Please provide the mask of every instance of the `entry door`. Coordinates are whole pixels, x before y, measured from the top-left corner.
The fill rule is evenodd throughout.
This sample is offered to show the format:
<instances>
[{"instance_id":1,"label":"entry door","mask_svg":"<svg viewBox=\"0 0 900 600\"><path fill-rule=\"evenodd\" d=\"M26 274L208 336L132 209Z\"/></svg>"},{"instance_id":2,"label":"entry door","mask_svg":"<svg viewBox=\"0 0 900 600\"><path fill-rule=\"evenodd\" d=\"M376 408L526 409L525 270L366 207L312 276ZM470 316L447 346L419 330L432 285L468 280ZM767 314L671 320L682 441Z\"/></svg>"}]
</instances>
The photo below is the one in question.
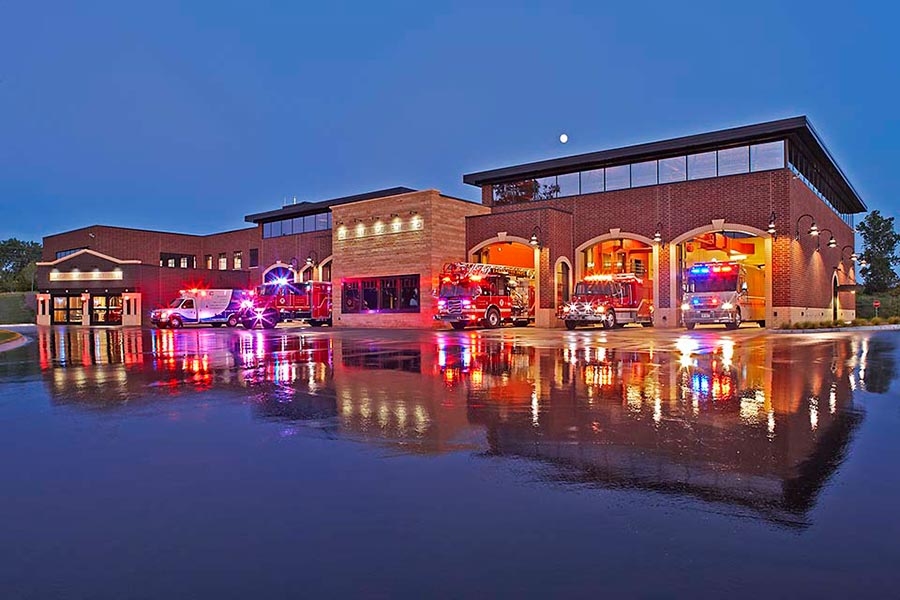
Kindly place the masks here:
<instances>
[{"instance_id":1,"label":"entry door","mask_svg":"<svg viewBox=\"0 0 900 600\"><path fill-rule=\"evenodd\" d=\"M82 307L83 303L80 295L64 296L52 296L52 322L55 324L82 324Z\"/></svg>"}]
</instances>

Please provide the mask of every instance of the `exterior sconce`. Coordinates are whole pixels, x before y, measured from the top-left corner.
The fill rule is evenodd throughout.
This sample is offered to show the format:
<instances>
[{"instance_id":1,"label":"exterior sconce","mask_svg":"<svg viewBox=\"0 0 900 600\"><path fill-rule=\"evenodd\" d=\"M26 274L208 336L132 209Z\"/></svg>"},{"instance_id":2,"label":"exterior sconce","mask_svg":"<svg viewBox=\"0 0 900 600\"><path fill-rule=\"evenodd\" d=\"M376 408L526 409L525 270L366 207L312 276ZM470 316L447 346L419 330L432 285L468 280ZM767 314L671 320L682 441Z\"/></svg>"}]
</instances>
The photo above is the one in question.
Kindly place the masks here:
<instances>
[{"instance_id":1,"label":"exterior sconce","mask_svg":"<svg viewBox=\"0 0 900 600\"><path fill-rule=\"evenodd\" d=\"M826 228L821 230L821 233L828 232L829 236L829 239L826 245L830 248L837 248L837 243L832 231ZM817 250L819 249L818 242L818 237L817 240Z\"/></svg>"},{"instance_id":2,"label":"exterior sconce","mask_svg":"<svg viewBox=\"0 0 900 600\"><path fill-rule=\"evenodd\" d=\"M316 251L312 249L306 259L306 263L307 267L310 267L318 264L318 255Z\"/></svg>"},{"instance_id":3,"label":"exterior sconce","mask_svg":"<svg viewBox=\"0 0 900 600\"><path fill-rule=\"evenodd\" d=\"M529 243L532 247L541 247L541 243L540 239L539 234L542 234L542 230L538 225L533 228L532 234L530 238Z\"/></svg>"},{"instance_id":4,"label":"exterior sconce","mask_svg":"<svg viewBox=\"0 0 900 600\"><path fill-rule=\"evenodd\" d=\"M663 241L661 230L661 223L658 223L656 230L653 237L653 241L658 244L664 247L669 245Z\"/></svg>"},{"instance_id":5,"label":"exterior sconce","mask_svg":"<svg viewBox=\"0 0 900 600\"><path fill-rule=\"evenodd\" d=\"M776 217L776 213L773 211L770 216L769 224L768 225L767 232L775 238L777 238Z\"/></svg>"},{"instance_id":6,"label":"exterior sconce","mask_svg":"<svg viewBox=\"0 0 900 600\"><path fill-rule=\"evenodd\" d=\"M795 239L799 241L800 239L800 224L802 220L806 217L810 218L811 223L808 230L807 229L807 234L814 237L819 235L819 230L814 219L812 215L808 214L802 214L797 220L797 225L795 235Z\"/></svg>"}]
</instances>

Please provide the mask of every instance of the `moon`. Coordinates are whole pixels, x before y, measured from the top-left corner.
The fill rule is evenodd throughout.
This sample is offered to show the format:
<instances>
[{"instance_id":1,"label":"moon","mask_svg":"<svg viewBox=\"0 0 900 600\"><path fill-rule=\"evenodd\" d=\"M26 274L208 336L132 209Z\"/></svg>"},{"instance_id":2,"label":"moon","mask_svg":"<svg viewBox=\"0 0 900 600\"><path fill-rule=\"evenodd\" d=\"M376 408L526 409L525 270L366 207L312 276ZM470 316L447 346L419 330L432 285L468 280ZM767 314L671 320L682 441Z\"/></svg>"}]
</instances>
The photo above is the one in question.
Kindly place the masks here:
<instances>
[{"instance_id":1,"label":"moon","mask_svg":"<svg viewBox=\"0 0 900 600\"><path fill-rule=\"evenodd\" d=\"M559 138L560 143L565 144L568 142L568 135L564 133L560 135Z\"/></svg>"}]
</instances>

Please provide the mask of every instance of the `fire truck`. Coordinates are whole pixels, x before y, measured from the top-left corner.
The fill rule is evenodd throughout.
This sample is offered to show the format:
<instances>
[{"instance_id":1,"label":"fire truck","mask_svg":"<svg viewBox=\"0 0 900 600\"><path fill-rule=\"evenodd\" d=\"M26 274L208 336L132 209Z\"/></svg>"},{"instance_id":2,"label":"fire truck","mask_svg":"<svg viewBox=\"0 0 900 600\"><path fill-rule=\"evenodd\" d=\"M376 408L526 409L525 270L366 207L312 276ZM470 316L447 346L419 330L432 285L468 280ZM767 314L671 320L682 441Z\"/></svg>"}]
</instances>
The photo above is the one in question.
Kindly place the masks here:
<instances>
[{"instance_id":1,"label":"fire truck","mask_svg":"<svg viewBox=\"0 0 900 600\"><path fill-rule=\"evenodd\" d=\"M729 329L738 329L743 321L757 321L761 326L765 326L765 306L764 271L755 267L746 267L736 262L704 262L694 264L686 270L684 278L684 295L681 307L682 321L687 329L692 329L698 324L723 324Z\"/></svg>"},{"instance_id":2,"label":"fire truck","mask_svg":"<svg viewBox=\"0 0 900 600\"><path fill-rule=\"evenodd\" d=\"M651 282L631 273L623 274L589 275L576 285L571 300L559 307L557 317L565 322L567 329L572 330L581 325L600 324L605 328L621 327L629 323L638 323L646 327L652 326L653 307Z\"/></svg>"},{"instance_id":3,"label":"fire truck","mask_svg":"<svg viewBox=\"0 0 900 600\"><path fill-rule=\"evenodd\" d=\"M476 263L457 262L444 265L440 278L440 286L436 293L437 297L435 320L450 323L454 329L461 330L470 325L482 325L494 329L504 323L511 323L517 326L525 326L534 320L535 293L534 288L534 270L528 268Z\"/></svg>"},{"instance_id":4,"label":"fire truck","mask_svg":"<svg viewBox=\"0 0 900 600\"><path fill-rule=\"evenodd\" d=\"M251 298L242 304L241 324L248 329L258 325L264 328L274 328L279 322L295 320L305 321L314 327L332 324L332 299L330 282L292 282L285 278L279 278L259 286L252 294Z\"/></svg>"}]
</instances>

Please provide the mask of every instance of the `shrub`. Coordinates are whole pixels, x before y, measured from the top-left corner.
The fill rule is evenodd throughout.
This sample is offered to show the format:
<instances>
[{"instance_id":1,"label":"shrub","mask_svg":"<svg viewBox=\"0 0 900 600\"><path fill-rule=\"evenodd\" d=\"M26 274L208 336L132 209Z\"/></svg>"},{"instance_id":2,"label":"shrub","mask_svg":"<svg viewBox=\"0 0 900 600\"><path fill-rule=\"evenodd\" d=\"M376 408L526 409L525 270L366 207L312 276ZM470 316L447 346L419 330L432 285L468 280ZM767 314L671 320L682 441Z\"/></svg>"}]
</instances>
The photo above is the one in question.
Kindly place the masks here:
<instances>
[{"instance_id":1,"label":"shrub","mask_svg":"<svg viewBox=\"0 0 900 600\"><path fill-rule=\"evenodd\" d=\"M887 323L891 325L896 325L900 324L900 316L893 316L887 319Z\"/></svg>"},{"instance_id":2,"label":"shrub","mask_svg":"<svg viewBox=\"0 0 900 600\"><path fill-rule=\"evenodd\" d=\"M856 318L851 321L851 326L857 327L861 326L865 326L868 325L868 321L866 319L860 318Z\"/></svg>"},{"instance_id":3,"label":"shrub","mask_svg":"<svg viewBox=\"0 0 900 600\"><path fill-rule=\"evenodd\" d=\"M880 317L873 317L873 318L869 320L869 324L873 326L876 326L884 324L885 320Z\"/></svg>"}]
</instances>

